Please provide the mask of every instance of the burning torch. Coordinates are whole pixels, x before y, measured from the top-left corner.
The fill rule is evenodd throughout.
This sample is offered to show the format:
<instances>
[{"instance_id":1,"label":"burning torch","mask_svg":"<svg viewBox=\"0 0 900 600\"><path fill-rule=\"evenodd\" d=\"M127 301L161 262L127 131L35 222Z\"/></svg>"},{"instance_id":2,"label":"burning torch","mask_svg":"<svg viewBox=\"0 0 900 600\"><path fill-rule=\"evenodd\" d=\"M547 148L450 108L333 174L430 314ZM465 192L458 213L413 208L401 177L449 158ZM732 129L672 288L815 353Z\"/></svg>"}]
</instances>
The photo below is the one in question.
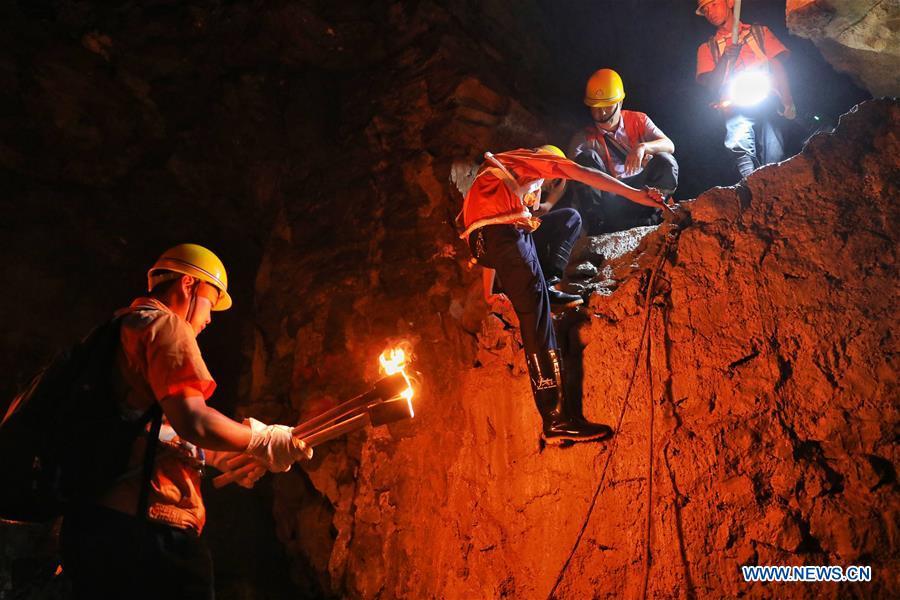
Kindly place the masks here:
<instances>
[{"instance_id":1,"label":"burning torch","mask_svg":"<svg viewBox=\"0 0 900 600\"><path fill-rule=\"evenodd\" d=\"M412 360L411 349L407 343L397 347L386 350L379 356L380 370L384 376L373 384L370 390L342 403L327 411L294 427L293 434L297 439L302 439L308 447L313 448L326 442L369 426L375 427L414 417L413 398L415 394L414 380L406 370ZM214 487L219 488L238 480L248 471L252 470L256 465L250 464L236 470L224 473L213 479Z\"/></svg>"}]
</instances>

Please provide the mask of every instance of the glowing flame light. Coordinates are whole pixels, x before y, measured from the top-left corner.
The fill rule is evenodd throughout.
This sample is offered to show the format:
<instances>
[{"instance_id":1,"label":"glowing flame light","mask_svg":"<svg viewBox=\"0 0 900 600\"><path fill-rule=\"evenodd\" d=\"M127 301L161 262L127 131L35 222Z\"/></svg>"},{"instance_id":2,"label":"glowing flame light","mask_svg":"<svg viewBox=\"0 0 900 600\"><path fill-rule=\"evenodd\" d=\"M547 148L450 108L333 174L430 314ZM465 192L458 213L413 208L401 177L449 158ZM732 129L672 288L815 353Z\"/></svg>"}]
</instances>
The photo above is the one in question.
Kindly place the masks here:
<instances>
[{"instance_id":1,"label":"glowing flame light","mask_svg":"<svg viewBox=\"0 0 900 600\"><path fill-rule=\"evenodd\" d=\"M767 72L756 70L740 71L736 76L734 76L729 85L728 92L728 99L734 104L738 106L745 107L753 106L759 104L769 96L771 89L771 80Z\"/></svg>"},{"instance_id":2,"label":"glowing flame light","mask_svg":"<svg viewBox=\"0 0 900 600\"><path fill-rule=\"evenodd\" d=\"M379 360L382 372L386 375L402 374L407 384L407 388L398 395L406 400L408 405L410 416L414 418L414 411L412 401L414 394L414 389L410 378L406 371L406 367L411 360L410 353L402 345L396 347L387 349L380 355Z\"/></svg>"}]
</instances>

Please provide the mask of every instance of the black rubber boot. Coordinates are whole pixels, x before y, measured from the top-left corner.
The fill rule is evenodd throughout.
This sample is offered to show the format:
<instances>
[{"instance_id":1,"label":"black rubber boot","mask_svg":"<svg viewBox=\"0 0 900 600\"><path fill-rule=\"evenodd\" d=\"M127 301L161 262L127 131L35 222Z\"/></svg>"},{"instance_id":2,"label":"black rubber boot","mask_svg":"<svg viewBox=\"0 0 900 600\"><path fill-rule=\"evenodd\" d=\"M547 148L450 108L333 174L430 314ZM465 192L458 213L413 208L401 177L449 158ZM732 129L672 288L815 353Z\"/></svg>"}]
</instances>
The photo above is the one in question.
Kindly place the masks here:
<instances>
[{"instance_id":1,"label":"black rubber boot","mask_svg":"<svg viewBox=\"0 0 900 600\"><path fill-rule=\"evenodd\" d=\"M551 349L543 352L526 356L535 403L543 421L542 438L547 444L560 444L564 442L577 442L598 441L610 437L612 430L608 426L590 422L580 416L576 418L572 416L566 401L563 383L563 372L562 363L557 350Z\"/></svg>"},{"instance_id":2,"label":"black rubber boot","mask_svg":"<svg viewBox=\"0 0 900 600\"><path fill-rule=\"evenodd\" d=\"M580 295L563 292L553 287L548 287L548 295L551 304L558 307L573 307L583 304L584 300Z\"/></svg>"}]
</instances>

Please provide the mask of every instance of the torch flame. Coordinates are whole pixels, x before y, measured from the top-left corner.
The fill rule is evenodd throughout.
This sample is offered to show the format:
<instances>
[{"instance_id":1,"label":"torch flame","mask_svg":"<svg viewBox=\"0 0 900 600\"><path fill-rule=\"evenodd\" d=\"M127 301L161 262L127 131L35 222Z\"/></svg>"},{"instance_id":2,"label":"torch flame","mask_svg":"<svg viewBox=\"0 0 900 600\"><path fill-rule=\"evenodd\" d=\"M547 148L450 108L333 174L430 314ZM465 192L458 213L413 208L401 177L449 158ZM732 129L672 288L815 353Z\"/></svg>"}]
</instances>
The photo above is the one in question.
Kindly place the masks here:
<instances>
[{"instance_id":1,"label":"torch flame","mask_svg":"<svg viewBox=\"0 0 900 600\"><path fill-rule=\"evenodd\" d=\"M411 360L409 351L408 353L402 345L397 347L385 349L380 356L379 361L382 372L386 375L392 375L397 373L401 373L407 383L407 387L404 391L400 393L400 397L406 399L408 405L410 416L414 417L414 411L412 401L414 394L414 389L410 378L406 371L406 367Z\"/></svg>"}]
</instances>

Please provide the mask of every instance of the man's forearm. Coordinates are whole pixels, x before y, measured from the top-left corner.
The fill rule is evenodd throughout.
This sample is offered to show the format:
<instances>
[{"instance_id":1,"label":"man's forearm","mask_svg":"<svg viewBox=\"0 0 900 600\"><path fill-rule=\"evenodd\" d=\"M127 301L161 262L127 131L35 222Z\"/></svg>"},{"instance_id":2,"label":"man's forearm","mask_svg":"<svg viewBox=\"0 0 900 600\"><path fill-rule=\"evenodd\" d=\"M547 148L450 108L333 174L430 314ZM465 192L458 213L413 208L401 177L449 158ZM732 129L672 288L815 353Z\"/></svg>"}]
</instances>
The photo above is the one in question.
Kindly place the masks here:
<instances>
[{"instance_id":1,"label":"man's forearm","mask_svg":"<svg viewBox=\"0 0 900 600\"><path fill-rule=\"evenodd\" d=\"M712 94L716 95L722 87L726 69L726 61L722 60L717 65L714 70L703 73L697 76L697 80L700 84L708 89Z\"/></svg>"},{"instance_id":2,"label":"man's forearm","mask_svg":"<svg viewBox=\"0 0 900 600\"><path fill-rule=\"evenodd\" d=\"M656 140L645 142L642 143L645 149L645 152L651 154L668 153L673 154L675 150L674 144L667 136Z\"/></svg>"},{"instance_id":3,"label":"man's forearm","mask_svg":"<svg viewBox=\"0 0 900 600\"><path fill-rule=\"evenodd\" d=\"M565 172L570 178L594 188L620 195L632 202L648 206L659 207L659 203L653 202L638 190L600 171L572 163L565 167Z\"/></svg>"},{"instance_id":4,"label":"man's forearm","mask_svg":"<svg viewBox=\"0 0 900 600\"><path fill-rule=\"evenodd\" d=\"M200 447L212 450L244 451L250 442L251 431L249 427L227 417L218 411L208 406L201 395L187 392L165 398L161 403L164 412L170 423L180 437Z\"/></svg>"}]
</instances>

